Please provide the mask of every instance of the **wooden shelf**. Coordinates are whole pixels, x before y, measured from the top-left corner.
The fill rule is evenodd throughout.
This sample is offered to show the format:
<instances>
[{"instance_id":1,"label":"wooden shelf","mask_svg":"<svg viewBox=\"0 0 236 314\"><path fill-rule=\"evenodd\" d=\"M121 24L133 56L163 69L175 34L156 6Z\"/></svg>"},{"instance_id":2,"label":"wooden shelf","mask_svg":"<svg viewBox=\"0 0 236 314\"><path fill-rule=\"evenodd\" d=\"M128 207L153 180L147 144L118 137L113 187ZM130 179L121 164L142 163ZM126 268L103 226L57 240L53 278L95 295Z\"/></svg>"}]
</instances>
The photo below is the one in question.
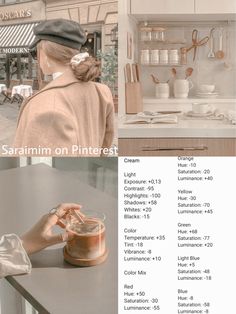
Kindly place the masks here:
<instances>
[{"instance_id":1,"label":"wooden shelf","mask_svg":"<svg viewBox=\"0 0 236 314\"><path fill-rule=\"evenodd\" d=\"M141 64L142 67L182 67L187 65L175 64L168 64L170 63L166 64L161 64L161 63L159 64Z\"/></svg>"},{"instance_id":2,"label":"wooden shelf","mask_svg":"<svg viewBox=\"0 0 236 314\"><path fill-rule=\"evenodd\" d=\"M195 102L203 102L219 104L222 103L235 104L236 106L236 98L225 98L227 97L221 98L195 98L191 97L191 98L180 99L174 98L162 99L151 97L144 97L143 99L143 103L146 105L165 104L191 104Z\"/></svg>"},{"instance_id":3,"label":"wooden shelf","mask_svg":"<svg viewBox=\"0 0 236 314\"><path fill-rule=\"evenodd\" d=\"M147 44L162 44L171 45L169 44L178 45L184 45L188 42L185 40L181 41L167 40L163 41L159 40L154 40L142 41L140 40L141 45L142 43Z\"/></svg>"}]
</instances>

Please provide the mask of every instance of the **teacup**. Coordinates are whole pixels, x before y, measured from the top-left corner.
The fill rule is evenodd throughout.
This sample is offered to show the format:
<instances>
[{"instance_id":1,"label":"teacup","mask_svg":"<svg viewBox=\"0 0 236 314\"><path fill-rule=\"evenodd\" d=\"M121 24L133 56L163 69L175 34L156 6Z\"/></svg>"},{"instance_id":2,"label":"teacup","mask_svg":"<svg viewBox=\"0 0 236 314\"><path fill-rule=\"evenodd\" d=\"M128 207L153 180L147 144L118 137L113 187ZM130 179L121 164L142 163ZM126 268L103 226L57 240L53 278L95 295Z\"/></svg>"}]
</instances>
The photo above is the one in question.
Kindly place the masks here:
<instances>
[{"instance_id":1,"label":"teacup","mask_svg":"<svg viewBox=\"0 0 236 314\"><path fill-rule=\"evenodd\" d=\"M193 103L192 106L192 112L198 114L205 114L212 110L212 107L207 103Z\"/></svg>"}]
</instances>

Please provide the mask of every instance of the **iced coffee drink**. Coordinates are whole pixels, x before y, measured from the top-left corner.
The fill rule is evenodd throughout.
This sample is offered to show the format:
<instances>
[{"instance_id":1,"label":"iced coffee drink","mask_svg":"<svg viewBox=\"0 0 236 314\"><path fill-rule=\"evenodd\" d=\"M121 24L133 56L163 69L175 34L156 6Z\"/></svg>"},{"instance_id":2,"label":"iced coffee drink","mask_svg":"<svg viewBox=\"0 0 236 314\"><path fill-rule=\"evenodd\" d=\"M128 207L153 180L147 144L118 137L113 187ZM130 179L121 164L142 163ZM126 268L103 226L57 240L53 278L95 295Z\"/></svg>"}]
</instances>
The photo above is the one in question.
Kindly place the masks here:
<instances>
[{"instance_id":1,"label":"iced coffee drink","mask_svg":"<svg viewBox=\"0 0 236 314\"><path fill-rule=\"evenodd\" d=\"M105 240L105 232L104 215L92 212L86 213L88 212L78 213L80 214L70 216L67 222L66 228L69 234L73 236L71 240L67 242L65 249L67 257L66 260L70 259L69 262L73 261L73 259L78 262L78 266L80 261L98 261L107 255Z\"/></svg>"}]
</instances>

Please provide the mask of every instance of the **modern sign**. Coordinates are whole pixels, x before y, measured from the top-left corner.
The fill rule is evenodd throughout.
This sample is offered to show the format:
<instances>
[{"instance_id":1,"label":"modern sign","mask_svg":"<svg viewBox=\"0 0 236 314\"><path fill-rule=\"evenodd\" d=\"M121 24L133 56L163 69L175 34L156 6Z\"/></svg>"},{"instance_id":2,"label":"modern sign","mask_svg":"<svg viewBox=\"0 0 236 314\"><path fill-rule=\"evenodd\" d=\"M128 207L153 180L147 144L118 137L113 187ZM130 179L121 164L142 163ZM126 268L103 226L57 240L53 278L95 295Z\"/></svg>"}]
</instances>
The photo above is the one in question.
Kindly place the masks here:
<instances>
[{"instance_id":1,"label":"modern sign","mask_svg":"<svg viewBox=\"0 0 236 314\"><path fill-rule=\"evenodd\" d=\"M28 18L32 16L32 11L29 9L22 9L20 10L10 11L4 12L0 12L0 19L3 21L11 20L15 19L19 19Z\"/></svg>"},{"instance_id":2,"label":"modern sign","mask_svg":"<svg viewBox=\"0 0 236 314\"><path fill-rule=\"evenodd\" d=\"M3 54L20 54L29 53L29 48L22 48L16 47L18 48L0 48L0 53Z\"/></svg>"}]
</instances>

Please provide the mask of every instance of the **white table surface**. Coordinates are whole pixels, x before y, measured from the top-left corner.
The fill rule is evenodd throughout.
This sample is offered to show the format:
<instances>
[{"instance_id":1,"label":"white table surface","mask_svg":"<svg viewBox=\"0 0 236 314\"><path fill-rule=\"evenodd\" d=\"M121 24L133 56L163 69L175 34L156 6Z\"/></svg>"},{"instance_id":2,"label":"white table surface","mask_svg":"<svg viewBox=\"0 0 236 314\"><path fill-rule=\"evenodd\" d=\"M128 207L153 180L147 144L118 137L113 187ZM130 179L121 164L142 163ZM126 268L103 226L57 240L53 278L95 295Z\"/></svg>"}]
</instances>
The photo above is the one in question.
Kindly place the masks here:
<instances>
[{"instance_id":1,"label":"white table surface","mask_svg":"<svg viewBox=\"0 0 236 314\"><path fill-rule=\"evenodd\" d=\"M84 208L104 212L106 216L106 238L109 255L106 262L98 266L81 268L72 266L63 261L62 248L51 248L36 254L31 257L33 268L31 274L11 277L7 277L8 282L41 313L64 314L118 314L117 293L118 280L117 276L117 200L102 192L82 183L72 175L41 164L39 165L0 171L0 229L2 234L14 232L20 234L24 232L38 220L40 216L56 205L63 202L77 202L83 204Z\"/></svg>"},{"instance_id":2,"label":"white table surface","mask_svg":"<svg viewBox=\"0 0 236 314\"><path fill-rule=\"evenodd\" d=\"M7 90L7 88L5 84L0 84L0 92Z\"/></svg>"}]
</instances>

